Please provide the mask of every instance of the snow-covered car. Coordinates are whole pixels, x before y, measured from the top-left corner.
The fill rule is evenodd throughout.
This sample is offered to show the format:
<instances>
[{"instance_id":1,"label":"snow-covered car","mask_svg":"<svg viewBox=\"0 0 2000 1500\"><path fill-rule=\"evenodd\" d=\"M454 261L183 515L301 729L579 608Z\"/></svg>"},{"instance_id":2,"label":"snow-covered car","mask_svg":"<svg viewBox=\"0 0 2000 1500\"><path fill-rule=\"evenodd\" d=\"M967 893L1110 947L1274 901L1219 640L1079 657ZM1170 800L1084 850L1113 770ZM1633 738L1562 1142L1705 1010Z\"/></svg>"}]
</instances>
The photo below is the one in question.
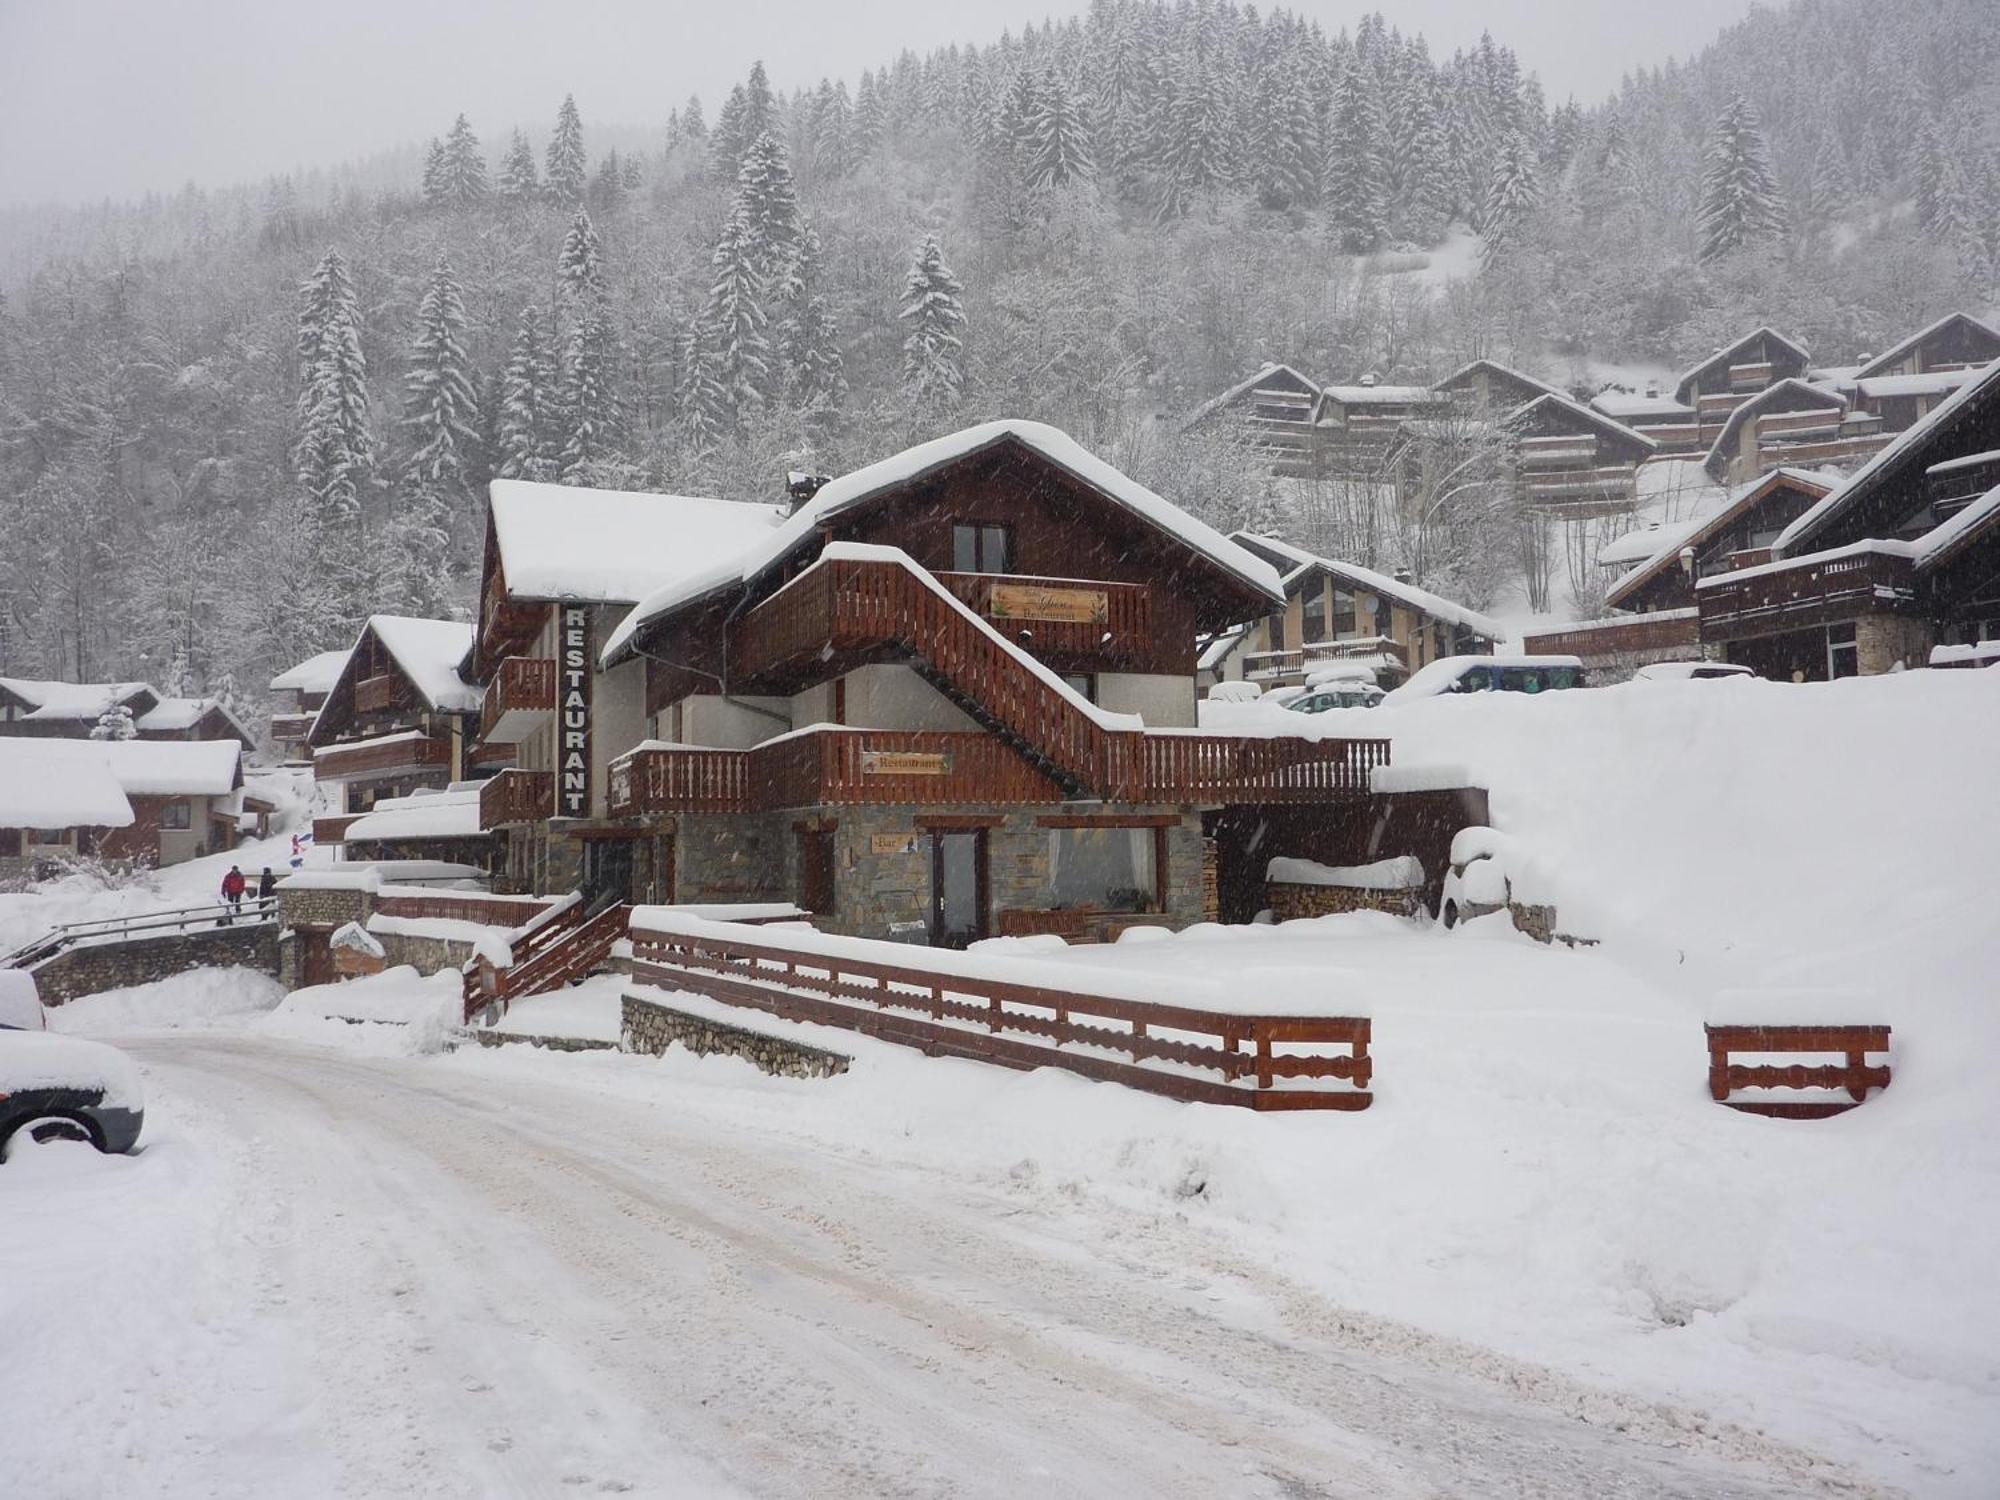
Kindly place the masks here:
<instances>
[{"instance_id":1,"label":"snow-covered car","mask_svg":"<svg viewBox=\"0 0 2000 1500\"><path fill-rule=\"evenodd\" d=\"M1633 681L1712 680L1730 678L1752 677L1756 675L1749 667L1737 664L1698 660L1655 663L1640 667L1634 674Z\"/></svg>"},{"instance_id":2,"label":"snow-covered car","mask_svg":"<svg viewBox=\"0 0 2000 1500\"><path fill-rule=\"evenodd\" d=\"M1382 706L1395 706L1442 696L1497 691L1530 695L1588 686L1587 672L1580 659L1572 655L1518 655L1514 656L1460 656L1440 658L1419 669L1408 681L1386 694Z\"/></svg>"},{"instance_id":3,"label":"snow-covered car","mask_svg":"<svg viewBox=\"0 0 2000 1500\"><path fill-rule=\"evenodd\" d=\"M1339 708L1372 708L1383 700L1384 692L1375 685L1354 680L1341 680L1308 689L1300 696L1283 705L1293 712L1312 714Z\"/></svg>"},{"instance_id":4,"label":"snow-covered car","mask_svg":"<svg viewBox=\"0 0 2000 1500\"><path fill-rule=\"evenodd\" d=\"M1217 682L1208 689L1207 697L1216 702L1255 702L1263 695L1260 684L1239 679Z\"/></svg>"},{"instance_id":5,"label":"snow-covered car","mask_svg":"<svg viewBox=\"0 0 2000 1500\"><path fill-rule=\"evenodd\" d=\"M108 1153L126 1153L137 1143L143 1124L143 1098L137 1068L124 1053L106 1044L40 1030L0 1029L0 1161L12 1161L29 1148L57 1142L82 1142Z\"/></svg>"},{"instance_id":6,"label":"snow-covered car","mask_svg":"<svg viewBox=\"0 0 2000 1500\"><path fill-rule=\"evenodd\" d=\"M1440 923L1449 930L1463 921L1504 909L1509 904L1511 839L1488 826L1473 826L1461 830L1454 836L1450 851L1450 866L1443 882L1437 915Z\"/></svg>"},{"instance_id":7,"label":"snow-covered car","mask_svg":"<svg viewBox=\"0 0 2000 1500\"><path fill-rule=\"evenodd\" d=\"M33 975L25 970L0 967L0 1030L18 1030L41 1031L46 1029L46 1016Z\"/></svg>"}]
</instances>

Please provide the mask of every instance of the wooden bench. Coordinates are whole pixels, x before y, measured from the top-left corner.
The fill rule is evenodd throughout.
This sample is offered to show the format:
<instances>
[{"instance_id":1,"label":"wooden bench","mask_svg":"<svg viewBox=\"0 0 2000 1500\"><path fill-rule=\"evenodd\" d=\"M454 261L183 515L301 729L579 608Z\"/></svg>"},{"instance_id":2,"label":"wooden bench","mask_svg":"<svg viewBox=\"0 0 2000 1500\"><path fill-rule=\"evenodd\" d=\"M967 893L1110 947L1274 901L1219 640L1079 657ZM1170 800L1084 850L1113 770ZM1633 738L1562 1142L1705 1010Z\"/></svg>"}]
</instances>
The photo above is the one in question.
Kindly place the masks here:
<instances>
[{"instance_id":1,"label":"wooden bench","mask_svg":"<svg viewBox=\"0 0 2000 1500\"><path fill-rule=\"evenodd\" d=\"M1839 1114L1865 1101L1869 1088L1886 1089L1892 1078L1888 1064L1868 1065L1867 1054L1888 1052L1891 1028L1883 1025L1706 1025L1711 1098L1738 1110L1776 1118L1817 1119ZM1751 1088L1846 1089L1848 1100L1787 1101L1730 1099L1732 1091ZM1772 1065L1732 1063L1732 1054L1841 1053L1845 1063Z\"/></svg>"}]
</instances>

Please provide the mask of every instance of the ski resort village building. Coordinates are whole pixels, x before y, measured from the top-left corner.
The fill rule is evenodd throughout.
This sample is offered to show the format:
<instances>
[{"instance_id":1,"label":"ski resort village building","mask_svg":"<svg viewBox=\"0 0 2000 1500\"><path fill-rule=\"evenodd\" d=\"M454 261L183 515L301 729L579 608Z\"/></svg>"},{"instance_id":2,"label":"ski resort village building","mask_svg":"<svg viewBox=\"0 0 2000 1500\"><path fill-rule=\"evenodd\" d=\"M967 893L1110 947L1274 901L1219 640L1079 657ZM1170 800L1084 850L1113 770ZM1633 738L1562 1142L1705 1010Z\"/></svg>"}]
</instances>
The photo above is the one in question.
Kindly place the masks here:
<instances>
[{"instance_id":1,"label":"ski resort village building","mask_svg":"<svg viewBox=\"0 0 2000 1500\"><path fill-rule=\"evenodd\" d=\"M218 698L166 696L148 683L78 683L0 677L0 736L34 736L71 739L84 738L101 729L122 737L149 740L234 740L246 751L256 748L256 735Z\"/></svg>"},{"instance_id":2,"label":"ski resort village building","mask_svg":"<svg viewBox=\"0 0 2000 1500\"><path fill-rule=\"evenodd\" d=\"M31 877L66 858L93 857L120 863L166 866L233 847L242 804L241 746L233 737L206 741L95 740L37 737L0 738L0 879Z\"/></svg>"},{"instance_id":3,"label":"ski resort village building","mask_svg":"<svg viewBox=\"0 0 2000 1500\"><path fill-rule=\"evenodd\" d=\"M349 651L341 649L316 654L274 677L269 684L271 700L270 739L273 751L283 762L311 762L309 736L314 720L346 664Z\"/></svg>"},{"instance_id":4,"label":"ski resort village building","mask_svg":"<svg viewBox=\"0 0 2000 1500\"><path fill-rule=\"evenodd\" d=\"M1197 729L1196 638L1287 609L1285 586L1267 557L1200 524L1045 425L1000 421L941 438L825 484L796 476L789 507L661 495L606 494L500 481L493 486L480 620L466 659L486 695L474 758L507 761L477 792L480 828L506 840L499 882L515 893L585 892L591 901L798 906L825 931L955 946L989 935L1047 933L1102 939L1135 922L1176 925L1264 905L1263 868L1271 854L1359 851L1393 797L1373 793L1370 774L1388 760L1386 741L1209 735ZM1400 608L1425 658L1438 645L1389 580L1380 580L1385 625ZM346 720L337 688L314 736L329 745Z\"/></svg>"}]
</instances>

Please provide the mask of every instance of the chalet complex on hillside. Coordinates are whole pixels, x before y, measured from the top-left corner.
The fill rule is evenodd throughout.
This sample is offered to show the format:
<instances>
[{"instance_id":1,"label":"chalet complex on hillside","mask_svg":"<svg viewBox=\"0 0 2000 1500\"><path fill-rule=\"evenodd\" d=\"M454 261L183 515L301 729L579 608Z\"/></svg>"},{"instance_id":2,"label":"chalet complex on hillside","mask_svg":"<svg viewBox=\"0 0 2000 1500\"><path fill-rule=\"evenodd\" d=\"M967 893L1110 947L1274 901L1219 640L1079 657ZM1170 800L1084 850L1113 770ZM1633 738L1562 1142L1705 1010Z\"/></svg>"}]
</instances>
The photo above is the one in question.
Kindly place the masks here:
<instances>
[{"instance_id":1,"label":"chalet complex on hillside","mask_svg":"<svg viewBox=\"0 0 2000 1500\"><path fill-rule=\"evenodd\" d=\"M1262 905L1262 865L1272 852L1323 852L1345 838L1358 856L1369 824L1392 802L1370 791L1386 742L1233 737L1197 729L1197 637L1285 609L1286 592L1270 562L1178 511L1048 427L1000 421L942 438L827 483L800 479L786 507L496 482L492 494L479 619L465 674L484 688L474 763L505 763L477 789L480 826L505 841L499 880L516 892L586 891L593 902L792 903L829 931L956 945L991 935L1048 932L1101 939L1136 921L1177 925ZM1270 834L1259 809L1282 806L1284 829ZM337 689L314 732L339 724Z\"/></svg>"},{"instance_id":2,"label":"chalet complex on hillside","mask_svg":"<svg viewBox=\"0 0 2000 1500\"><path fill-rule=\"evenodd\" d=\"M109 721L129 722L130 734L121 737L155 741L233 740L246 751L256 749L256 736L217 698L165 696L147 682L81 683L0 677L0 736L85 739Z\"/></svg>"}]
</instances>

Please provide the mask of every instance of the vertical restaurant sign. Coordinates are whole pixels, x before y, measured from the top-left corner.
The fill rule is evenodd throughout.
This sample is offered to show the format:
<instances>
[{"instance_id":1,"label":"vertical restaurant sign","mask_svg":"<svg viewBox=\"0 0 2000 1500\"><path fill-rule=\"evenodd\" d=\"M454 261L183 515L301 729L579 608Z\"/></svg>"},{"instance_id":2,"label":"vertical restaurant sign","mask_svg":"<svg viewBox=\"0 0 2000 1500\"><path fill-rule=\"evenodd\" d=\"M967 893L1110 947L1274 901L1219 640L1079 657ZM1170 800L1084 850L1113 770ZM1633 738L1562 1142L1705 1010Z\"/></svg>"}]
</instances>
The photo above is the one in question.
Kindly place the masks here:
<instances>
[{"instance_id":1,"label":"vertical restaurant sign","mask_svg":"<svg viewBox=\"0 0 2000 1500\"><path fill-rule=\"evenodd\" d=\"M564 817L589 817L591 809L590 762L590 714L592 683L589 607L566 604L560 615L560 683L557 811Z\"/></svg>"}]
</instances>

